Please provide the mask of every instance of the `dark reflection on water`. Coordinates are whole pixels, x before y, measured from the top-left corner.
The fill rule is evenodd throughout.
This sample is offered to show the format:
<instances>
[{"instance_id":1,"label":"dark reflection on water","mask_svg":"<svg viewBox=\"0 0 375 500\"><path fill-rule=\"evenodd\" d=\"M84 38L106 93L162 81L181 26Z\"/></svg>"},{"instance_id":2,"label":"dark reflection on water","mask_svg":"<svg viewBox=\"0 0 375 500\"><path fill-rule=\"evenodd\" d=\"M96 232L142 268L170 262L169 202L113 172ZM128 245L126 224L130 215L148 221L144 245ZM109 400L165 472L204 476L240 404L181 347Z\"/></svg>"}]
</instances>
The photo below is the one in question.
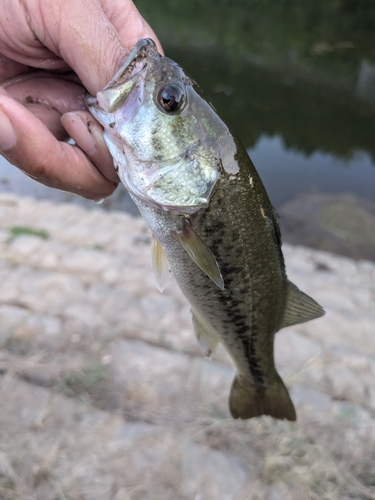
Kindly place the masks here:
<instances>
[{"instance_id":1,"label":"dark reflection on water","mask_svg":"<svg viewBox=\"0 0 375 500\"><path fill-rule=\"evenodd\" d=\"M247 147L253 146L262 135L280 135L286 147L308 154L318 150L332 154L341 158L350 158L355 150L365 150L375 158L375 117L373 109L348 91L333 89L310 83L302 79L286 73L274 72L246 64L242 66L195 52L174 49L168 50L168 55L179 62L201 86L208 97L227 121L233 130Z\"/></svg>"},{"instance_id":2,"label":"dark reflection on water","mask_svg":"<svg viewBox=\"0 0 375 500\"><path fill-rule=\"evenodd\" d=\"M166 48L171 45L215 50L219 58L228 57L242 66L248 61L264 67L272 67L307 76L309 80L318 81L354 89L358 82L358 73L363 62L373 63L375 59L375 4L372 0L174 0L134 0L137 6L153 28ZM365 90L366 82L362 82L361 91Z\"/></svg>"}]
</instances>

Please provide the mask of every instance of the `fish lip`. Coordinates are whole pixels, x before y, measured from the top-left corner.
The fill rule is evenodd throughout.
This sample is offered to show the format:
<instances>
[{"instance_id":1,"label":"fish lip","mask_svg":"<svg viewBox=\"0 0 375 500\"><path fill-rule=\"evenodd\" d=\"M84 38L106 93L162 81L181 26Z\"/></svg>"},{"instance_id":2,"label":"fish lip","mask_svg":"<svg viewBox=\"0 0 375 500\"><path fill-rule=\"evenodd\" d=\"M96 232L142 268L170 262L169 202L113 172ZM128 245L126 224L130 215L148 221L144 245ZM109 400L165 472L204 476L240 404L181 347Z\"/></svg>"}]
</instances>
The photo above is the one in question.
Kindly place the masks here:
<instances>
[{"instance_id":1,"label":"fish lip","mask_svg":"<svg viewBox=\"0 0 375 500\"><path fill-rule=\"evenodd\" d=\"M156 56L161 57L157 50L155 42L149 38L143 38L138 41L126 60L117 72L105 87L94 96L87 92L85 96L85 101L90 110L95 109L100 103L100 95L107 90L117 86L119 86L133 79L146 68L149 59Z\"/></svg>"},{"instance_id":2,"label":"fish lip","mask_svg":"<svg viewBox=\"0 0 375 500\"><path fill-rule=\"evenodd\" d=\"M133 78L146 67L150 58L157 55L159 56L155 42L149 38L143 38L138 41L129 55L125 62L103 90L104 90L128 81Z\"/></svg>"}]
</instances>

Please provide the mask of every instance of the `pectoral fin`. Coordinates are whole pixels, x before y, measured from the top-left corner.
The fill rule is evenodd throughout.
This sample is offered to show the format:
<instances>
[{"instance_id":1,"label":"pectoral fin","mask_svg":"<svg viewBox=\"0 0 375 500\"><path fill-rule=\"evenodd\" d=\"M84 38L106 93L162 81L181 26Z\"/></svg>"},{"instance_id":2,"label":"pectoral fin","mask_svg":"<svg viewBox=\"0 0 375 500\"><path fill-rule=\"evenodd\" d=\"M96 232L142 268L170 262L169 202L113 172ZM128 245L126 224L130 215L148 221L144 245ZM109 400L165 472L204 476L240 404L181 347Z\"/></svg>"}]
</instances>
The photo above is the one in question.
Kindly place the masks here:
<instances>
[{"instance_id":1,"label":"pectoral fin","mask_svg":"<svg viewBox=\"0 0 375 500\"><path fill-rule=\"evenodd\" d=\"M153 236L152 249L152 266L157 287L162 293L165 287L166 282L170 274L169 271L169 265L164 251L157 239Z\"/></svg>"},{"instance_id":2,"label":"pectoral fin","mask_svg":"<svg viewBox=\"0 0 375 500\"><path fill-rule=\"evenodd\" d=\"M323 316L325 313L324 309L313 299L301 291L292 283L288 280L287 298L286 307L281 327L282 328L305 322Z\"/></svg>"},{"instance_id":3,"label":"pectoral fin","mask_svg":"<svg viewBox=\"0 0 375 500\"><path fill-rule=\"evenodd\" d=\"M215 258L211 251L197 234L195 233L188 223L185 227L184 233L176 235L180 242L191 258L204 273L222 290L224 289L224 282L219 268Z\"/></svg>"},{"instance_id":4,"label":"pectoral fin","mask_svg":"<svg viewBox=\"0 0 375 500\"><path fill-rule=\"evenodd\" d=\"M192 319L196 337L199 345L202 351L207 358L210 358L211 354L216 350L219 340L215 332L211 328L207 326L197 313L191 310L192 315Z\"/></svg>"}]
</instances>

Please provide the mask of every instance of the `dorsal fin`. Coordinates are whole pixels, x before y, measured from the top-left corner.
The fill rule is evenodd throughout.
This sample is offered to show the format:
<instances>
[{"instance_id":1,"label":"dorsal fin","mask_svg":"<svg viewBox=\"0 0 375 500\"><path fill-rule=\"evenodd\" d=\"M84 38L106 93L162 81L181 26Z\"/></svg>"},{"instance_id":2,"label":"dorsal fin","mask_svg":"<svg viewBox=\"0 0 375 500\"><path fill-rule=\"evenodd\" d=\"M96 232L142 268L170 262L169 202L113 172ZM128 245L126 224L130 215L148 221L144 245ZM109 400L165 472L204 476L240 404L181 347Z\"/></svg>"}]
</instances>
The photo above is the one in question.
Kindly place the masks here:
<instances>
[{"instance_id":1,"label":"dorsal fin","mask_svg":"<svg viewBox=\"0 0 375 500\"><path fill-rule=\"evenodd\" d=\"M192 229L189 224L185 224L184 231L182 234L176 233L176 236L190 257L203 272L222 290L224 289L224 282L219 268L215 258L211 251L199 236Z\"/></svg>"},{"instance_id":2,"label":"dorsal fin","mask_svg":"<svg viewBox=\"0 0 375 500\"><path fill-rule=\"evenodd\" d=\"M287 285L287 297L286 306L282 323L280 328L282 328L305 322L323 316L325 313L324 309L313 299L298 289L298 287L288 280Z\"/></svg>"}]
</instances>

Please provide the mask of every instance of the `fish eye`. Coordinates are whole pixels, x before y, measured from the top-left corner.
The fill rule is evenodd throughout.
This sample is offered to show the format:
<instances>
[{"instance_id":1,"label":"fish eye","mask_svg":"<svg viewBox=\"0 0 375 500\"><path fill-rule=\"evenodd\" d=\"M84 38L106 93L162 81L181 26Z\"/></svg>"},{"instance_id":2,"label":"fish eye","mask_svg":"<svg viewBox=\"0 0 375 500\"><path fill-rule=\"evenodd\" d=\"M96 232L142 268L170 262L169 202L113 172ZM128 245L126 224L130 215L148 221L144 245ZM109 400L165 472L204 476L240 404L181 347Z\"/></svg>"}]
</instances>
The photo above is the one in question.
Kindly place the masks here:
<instances>
[{"instance_id":1,"label":"fish eye","mask_svg":"<svg viewBox=\"0 0 375 500\"><path fill-rule=\"evenodd\" d=\"M160 89L157 96L157 101L163 110L169 113L177 112L178 111L182 111L185 103L185 94L183 89L179 86L175 84L167 84Z\"/></svg>"}]
</instances>

